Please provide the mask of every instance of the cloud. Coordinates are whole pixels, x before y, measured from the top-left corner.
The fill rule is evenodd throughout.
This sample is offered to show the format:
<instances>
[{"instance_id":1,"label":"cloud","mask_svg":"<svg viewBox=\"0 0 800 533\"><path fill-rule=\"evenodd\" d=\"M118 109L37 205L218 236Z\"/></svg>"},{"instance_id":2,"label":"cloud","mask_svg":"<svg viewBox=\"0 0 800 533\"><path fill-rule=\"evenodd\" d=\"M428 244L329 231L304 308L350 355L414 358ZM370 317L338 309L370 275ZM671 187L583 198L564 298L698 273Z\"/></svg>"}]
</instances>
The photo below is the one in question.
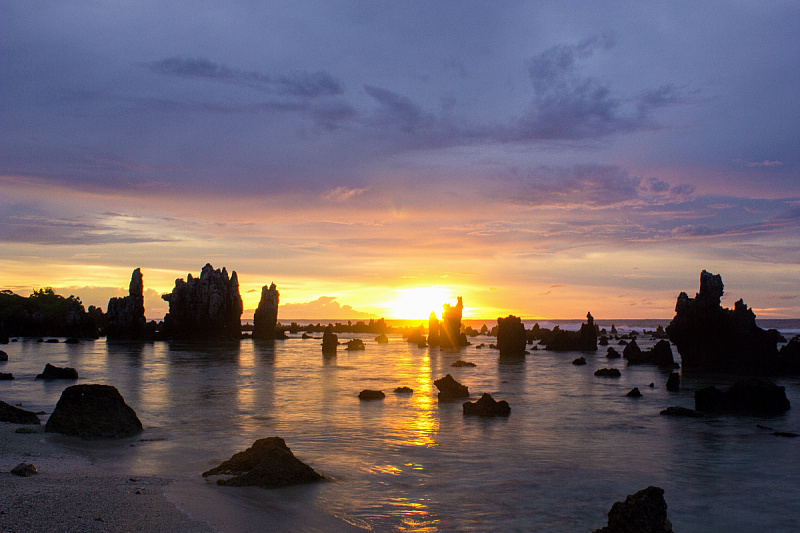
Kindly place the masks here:
<instances>
[{"instance_id":1,"label":"cloud","mask_svg":"<svg viewBox=\"0 0 800 533\"><path fill-rule=\"evenodd\" d=\"M336 297L322 296L311 302L281 304L279 312L279 318L292 319L330 319L332 320L341 319L378 318L376 315L355 310L349 305L342 305L336 301Z\"/></svg>"},{"instance_id":2,"label":"cloud","mask_svg":"<svg viewBox=\"0 0 800 533\"><path fill-rule=\"evenodd\" d=\"M342 202L363 194L368 188L350 188L339 186L322 195L324 199L338 202Z\"/></svg>"},{"instance_id":3,"label":"cloud","mask_svg":"<svg viewBox=\"0 0 800 533\"><path fill-rule=\"evenodd\" d=\"M225 65L218 64L203 58L192 58L172 57L146 64L148 68L153 72L160 74L187 78L211 80L243 86L269 93L287 96L294 96L306 98L317 98L325 96L333 96L342 94L344 89L340 82L324 70L311 73L304 71L298 71L276 77L254 71L245 71L231 68Z\"/></svg>"},{"instance_id":4,"label":"cloud","mask_svg":"<svg viewBox=\"0 0 800 533\"><path fill-rule=\"evenodd\" d=\"M364 89L366 93L380 104L376 117L375 123L386 126L395 126L407 133L412 133L419 129L433 126L435 122L434 115L424 112L421 107L408 98L383 88L365 85Z\"/></svg>"},{"instance_id":5,"label":"cloud","mask_svg":"<svg viewBox=\"0 0 800 533\"><path fill-rule=\"evenodd\" d=\"M771 160L757 161L753 162L740 159L735 160L739 165L744 165L751 168L758 167L775 167L782 166L784 162L777 160Z\"/></svg>"}]
</instances>

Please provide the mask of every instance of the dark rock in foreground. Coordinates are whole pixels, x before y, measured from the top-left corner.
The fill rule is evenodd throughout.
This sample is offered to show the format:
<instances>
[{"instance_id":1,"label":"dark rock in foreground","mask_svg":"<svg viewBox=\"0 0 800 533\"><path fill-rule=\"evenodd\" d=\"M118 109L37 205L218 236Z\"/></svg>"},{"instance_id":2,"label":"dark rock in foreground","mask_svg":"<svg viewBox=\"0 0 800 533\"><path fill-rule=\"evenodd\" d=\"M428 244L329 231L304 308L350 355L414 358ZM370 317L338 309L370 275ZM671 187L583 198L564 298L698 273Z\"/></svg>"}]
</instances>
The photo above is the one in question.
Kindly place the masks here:
<instances>
[{"instance_id":1,"label":"dark rock in foreground","mask_svg":"<svg viewBox=\"0 0 800 533\"><path fill-rule=\"evenodd\" d=\"M411 394L413 393L413 389L409 387L405 386L401 386L394 389L394 392L398 394Z\"/></svg>"},{"instance_id":2,"label":"dark rock in foreground","mask_svg":"<svg viewBox=\"0 0 800 533\"><path fill-rule=\"evenodd\" d=\"M29 477L38 474L38 471L35 465L27 463L20 463L9 472L18 476L25 477Z\"/></svg>"},{"instance_id":3,"label":"dark rock in foreground","mask_svg":"<svg viewBox=\"0 0 800 533\"><path fill-rule=\"evenodd\" d=\"M672 372L668 378L666 383L666 387L667 391L674 392L678 392L680 389L680 375L676 372Z\"/></svg>"},{"instance_id":4,"label":"dark rock in foreground","mask_svg":"<svg viewBox=\"0 0 800 533\"><path fill-rule=\"evenodd\" d=\"M586 357L581 357L574 359L572 362L573 365L580 366L588 364L585 358Z\"/></svg>"},{"instance_id":5,"label":"dark rock in foreground","mask_svg":"<svg viewBox=\"0 0 800 533\"><path fill-rule=\"evenodd\" d=\"M507 318L498 318L497 343L501 358L515 358L524 357L526 350L527 338L525 328L520 318L510 314Z\"/></svg>"},{"instance_id":6,"label":"dark rock in foreground","mask_svg":"<svg viewBox=\"0 0 800 533\"><path fill-rule=\"evenodd\" d=\"M51 380L63 379L68 380L74 380L79 378L78 373L74 368L68 367L61 368L47 363L42 373L36 376L36 379Z\"/></svg>"},{"instance_id":7,"label":"dark rock in foreground","mask_svg":"<svg viewBox=\"0 0 800 533\"><path fill-rule=\"evenodd\" d=\"M381 400L385 398L385 392L378 390L373 390L365 389L360 392L358 396L360 400L366 401L377 400Z\"/></svg>"},{"instance_id":8,"label":"dark rock in foreground","mask_svg":"<svg viewBox=\"0 0 800 533\"><path fill-rule=\"evenodd\" d=\"M81 437L86 440L115 439L133 436L142 432L142 425L135 412L124 400L116 388L108 385L87 384L71 386L64 390L54 410L46 424L45 431Z\"/></svg>"},{"instance_id":9,"label":"dark rock in foreground","mask_svg":"<svg viewBox=\"0 0 800 533\"><path fill-rule=\"evenodd\" d=\"M0 381L7 380L13 380L14 378L13 374L11 373L6 373L0 372Z\"/></svg>"},{"instance_id":10,"label":"dark rock in foreground","mask_svg":"<svg viewBox=\"0 0 800 533\"><path fill-rule=\"evenodd\" d=\"M460 399L469 397L468 387L465 386L456 381L449 373L445 377L435 380L434 385L439 389L438 398L439 401L447 401Z\"/></svg>"},{"instance_id":11,"label":"dark rock in foreground","mask_svg":"<svg viewBox=\"0 0 800 533\"><path fill-rule=\"evenodd\" d=\"M463 405L463 414L469 416L492 417L507 417L510 413L510 406L505 400L497 401L489 394L485 392L482 397L475 402L465 402Z\"/></svg>"},{"instance_id":12,"label":"dark rock in foreground","mask_svg":"<svg viewBox=\"0 0 800 533\"><path fill-rule=\"evenodd\" d=\"M5 352L1 350L0 351L0 361L8 361L8 354Z\"/></svg>"},{"instance_id":13,"label":"dark rock in foreground","mask_svg":"<svg viewBox=\"0 0 800 533\"><path fill-rule=\"evenodd\" d=\"M683 407L677 406L671 406L659 412L661 415L679 417L686 417L697 418L704 417L703 413L695 410Z\"/></svg>"},{"instance_id":14,"label":"dark rock in foreground","mask_svg":"<svg viewBox=\"0 0 800 533\"><path fill-rule=\"evenodd\" d=\"M247 486L278 487L315 482L325 479L310 467L295 457L282 438L276 436L258 440L247 450L237 453L216 467L203 473L204 477L215 475L231 475L235 477L217 480L217 485L234 486Z\"/></svg>"},{"instance_id":15,"label":"dark rock in foreground","mask_svg":"<svg viewBox=\"0 0 800 533\"><path fill-rule=\"evenodd\" d=\"M664 490L658 487L651 486L627 497L624 502L615 502L608 514L608 525L595 531L594 533L672 533L672 526L667 517L667 505L663 496Z\"/></svg>"},{"instance_id":16,"label":"dark rock in foreground","mask_svg":"<svg viewBox=\"0 0 800 533\"><path fill-rule=\"evenodd\" d=\"M735 383L726 391L721 391L713 386L695 391L695 409L702 412L776 414L782 413L790 409L790 403L786 396L784 386L778 386L767 380L759 378L746 378Z\"/></svg>"},{"instance_id":17,"label":"dark rock in foreground","mask_svg":"<svg viewBox=\"0 0 800 533\"><path fill-rule=\"evenodd\" d=\"M638 398L642 397L642 394L638 388L639 387L635 387L625 395L628 397Z\"/></svg>"},{"instance_id":18,"label":"dark rock in foreground","mask_svg":"<svg viewBox=\"0 0 800 533\"><path fill-rule=\"evenodd\" d=\"M40 421L37 415L33 412L18 408L0 400L0 422L8 422L18 424L39 425Z\"/></svg>"},{"instance_id":19,"label":"dark rock in foreground","mask_svg":"<svg viewBox=\"0 0 800 533\"><path fill-rule=\"evenodd\" d=\"M764 330L756 325L756 315L740 300L736 302L733 310L721 307L720 302L724 288L721 277L703 270L700 279L700 289L694 298L689 298L685 292L679 294L676 305L676 315L665 330L680 353L684 369L692 371L719 372L738 374L768 374L785 373L791 371L778 356L777 343L781 337L777 330Z\"/></svg>"},{"instance_id":20,"label":"dark rock in foreground","mask_svg":"<svg viewBox=\"0 0 800 533\"><path fill-rule=\"evenodd\" d=\"M621 354L614 349L613 347L609 347L607 351L607 353L606 357L609 359L616 359L621 358Z\"/></svg>"},{"instance_id":21,"label":"dark rock in foreground","mask_svg":"<svg viewBox=\"0 0 800 533\"><path fill-rule=\"evenodd\" d=\"M621 373L618 369L614 368L602 368L604 369L599 369L594 372L594 376L605 377L621 377Z\"/></svg>"}]
</instances>

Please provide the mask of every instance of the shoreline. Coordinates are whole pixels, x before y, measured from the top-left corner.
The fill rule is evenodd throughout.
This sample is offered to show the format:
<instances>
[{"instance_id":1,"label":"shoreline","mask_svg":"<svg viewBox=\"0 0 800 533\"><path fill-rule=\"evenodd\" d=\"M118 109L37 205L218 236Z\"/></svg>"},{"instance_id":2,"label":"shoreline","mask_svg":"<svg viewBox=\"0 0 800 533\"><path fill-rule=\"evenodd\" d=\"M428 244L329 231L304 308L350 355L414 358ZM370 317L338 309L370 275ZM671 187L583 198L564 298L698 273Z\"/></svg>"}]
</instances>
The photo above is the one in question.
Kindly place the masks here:
<instances>
[{"instance_id":1,"label":"shoreline","mask_svg":"<svg viewBox=\"0 0 800 533\"><path fill-rule=\"evenodd\" d=\"M206 522L195 520L167 498L166 492L175 481L166 477L144 476L130 476L108 472L99 468L78 452L68 450L50 441L41 426L24 426L3 422L0 426L0 482L3 496L0 506L0 531L54 532L59 531L135 531L202 533L217 531ZM22 462L34 464L39 473L27 478L10 473L11 469ZM38 428L39 433L15 433L18 427Z\"/></svg>"}]
</instances>

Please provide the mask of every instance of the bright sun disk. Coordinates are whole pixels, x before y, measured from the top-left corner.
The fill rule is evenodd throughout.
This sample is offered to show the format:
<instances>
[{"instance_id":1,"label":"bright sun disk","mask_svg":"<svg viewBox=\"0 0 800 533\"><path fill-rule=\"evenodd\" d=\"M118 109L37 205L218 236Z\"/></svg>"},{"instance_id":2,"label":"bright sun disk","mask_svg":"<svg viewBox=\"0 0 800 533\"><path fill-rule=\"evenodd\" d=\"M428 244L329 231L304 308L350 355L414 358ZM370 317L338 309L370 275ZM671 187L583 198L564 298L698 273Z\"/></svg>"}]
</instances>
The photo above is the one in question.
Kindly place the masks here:
<instances>
[{"instance_id":1,"label":"bright sun disk","mask_svg":"<svg viewBox=\"0 0 800 533\"><path fill-rule=\"evenodd\" d=\"M396 289L397 299L387 303L387 311L390 317L395 319L416 320L427 320L431 312L435 313L437 317L441 318L444 303L454 304L456 299L447 288L437 286L429 287Z\"/></svg>"}]
</instances>

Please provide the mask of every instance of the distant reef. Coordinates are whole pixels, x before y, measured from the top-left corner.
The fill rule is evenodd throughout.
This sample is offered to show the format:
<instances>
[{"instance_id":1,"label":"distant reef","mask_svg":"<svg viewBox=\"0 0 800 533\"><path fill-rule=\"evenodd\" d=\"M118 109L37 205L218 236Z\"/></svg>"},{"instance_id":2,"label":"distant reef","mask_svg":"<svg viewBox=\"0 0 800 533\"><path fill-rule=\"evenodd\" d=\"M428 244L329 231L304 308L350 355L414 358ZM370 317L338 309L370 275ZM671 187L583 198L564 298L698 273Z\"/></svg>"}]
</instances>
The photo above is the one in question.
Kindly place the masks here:
<instances>
[{"instance_id":1,"label":"distant reef","mask_svg":"<svg viewBox=\"0 0 800 533\"><path fill-rule=\"evenodd\" d=\"M205 264L198 279L189 273L185 282L182 278L176 279L174 288L171 293L161 297L169 303L169 312L164 318L161 334L166 339L226 339L235 340L241 338L241 317L243 310L243 304L239 289L238 275L234 270L230 276L225 268L215 270L211 264Z\"/></svg>"},{"instance_id":2,"label":"distant reef","mask_svg":"<svg viewBox=\"0 0 800 533\"><path fill-rule=\"evenodd\" d=\"M8 290L0 291L0 337L15 337L19 336L40 337L69 337L98 338L99 334L98 325L104 318L102 311L92 305L87 312L79 298L71 295L66 298L55 293L51 287L35 290L27 299Z\"/></svg>"},{"instance_id":3,"label":"distant reef","mask_svg":"<svg viewBox=\"0 0 800 533\"><path fill-rule=\"evenodd\" d=\"M779 352L776 345L783 340L777 329L764 330L756 325L756 315L741 299L736 302L733 309L723 308L720 303L724 288L721 276L702 270L700 277L700 291L692 298L682 291L677 299L675 316L666 329L670 339L676 346L680 354L684 371L720 372L733 374L746 375L800 374L800 354L787 350Z\"/></svg>"}]
</instances>

